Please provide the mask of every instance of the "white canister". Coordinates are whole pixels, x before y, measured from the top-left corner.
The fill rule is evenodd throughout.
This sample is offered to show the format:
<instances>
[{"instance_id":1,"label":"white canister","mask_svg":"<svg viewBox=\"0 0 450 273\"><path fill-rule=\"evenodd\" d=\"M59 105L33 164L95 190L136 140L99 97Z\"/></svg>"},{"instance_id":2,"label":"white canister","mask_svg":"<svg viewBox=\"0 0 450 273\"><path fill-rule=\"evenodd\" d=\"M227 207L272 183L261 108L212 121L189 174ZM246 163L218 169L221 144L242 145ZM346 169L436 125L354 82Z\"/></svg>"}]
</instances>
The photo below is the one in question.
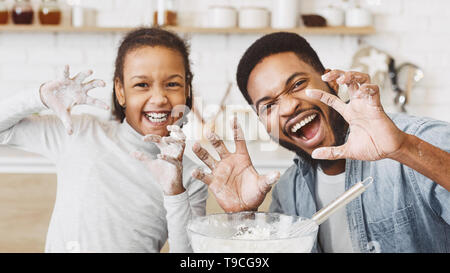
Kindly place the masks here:
<instances>
[{"instance_id":1,"label":"white canister","mask_svg":"<svg viewBox=\"0 0 450 273\"><path fill-rule=\"evenodd\" d=\"M265 28L269 26L269 11L263 8L253 7L244 7L246 8L242 8L239 12L239 27L244 29Z\"/></svg>"},{"instance_id":2,"label":"white canister","mask_svg":"<svg viewBox=\"0 0 450 273\"><path fill-rule=\"evenodd\" d=\"M211 6L208 10L208 26L212 28L231 28L236 27L237 23L237 12L234 8L226 6Z\"/></svg>"},{"instance_id":3,"label":"white canister","mask_svg":"<svg viewBox=\"0 0 450 273\"><path fill-rule=\"evenodd\" d=\"M292 28L296 27L299 20L299 0L274 0L272 6L272 23L271 21L272 28Z\"/></svg>"},{"instance_id":4,"label":"white canister","mask_svg":"<svg viewBox=\"0 0 450 273\"><path fill-rule=\"evenodd\" d=\"M345 23L345 12L341 9L334 7L329 7L319 11L318 14L325 18L327 22L327 26L343 26Z\"/></svg>"},{"instance_id":5,"label":"white canister","mask_svg":"<svg viewBox=\"0 0 450 273\"><path fill-rule=\"evenodd\" d=\"M346 11L345 18L345 23L347 27L364 27L371 26L372 24L372 14L367 10L357 7L350 9Z\"/></svg>"}]
</instances>

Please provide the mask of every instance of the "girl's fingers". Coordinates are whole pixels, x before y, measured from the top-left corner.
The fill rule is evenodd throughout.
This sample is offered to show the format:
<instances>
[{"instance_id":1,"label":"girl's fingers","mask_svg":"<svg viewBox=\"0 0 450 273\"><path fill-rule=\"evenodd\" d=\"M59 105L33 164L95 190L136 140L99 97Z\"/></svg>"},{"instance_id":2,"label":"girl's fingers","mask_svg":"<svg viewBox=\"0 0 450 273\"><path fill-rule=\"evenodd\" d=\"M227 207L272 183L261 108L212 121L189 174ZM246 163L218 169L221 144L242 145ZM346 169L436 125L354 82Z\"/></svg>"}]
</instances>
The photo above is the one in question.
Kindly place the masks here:
<instances>
[{"instance_id":1,"label":"girl's fingers","mask_svg":"<svg viewBox=\"0 0 450 273\"><path fill-rule=\"evenodd\" d=\"M213 176L210 174L205 173L202 168L195 168L191 175L192 177L201 181L207 185L209 185L211 184L213 180Z\"/></svg>"},{"instance_id":2,"label":"girl's fingers","mask_svg":"<svg viewBox=\"0 0 450 273\"><path fill-rule=\"evenodd\" d=\"M97 107L98 108L100 108L104 110L109 110L109 106L107 104L100 100L89 96L86 96L86 99L85 104Z\"/></svg>"},{"instance_id":3,"label":"girl's fingers","mask_svg":"<svg viewBox=\"0 0 450 273\"><path fill-rule=\"evenodd\" d=\"M153 159L151 159L145 154L143 152L135 151L136 152L132 152L131 155L134 158L140 161L145 162L151 161Z\"/></svg>"},{"instance_id":4,"label":"girl's fingers","mask_svg":"<svg viewBox=\"0 0 450 273\"><path fill-rule=\"evenodd\" d=\"M233 132L234 139L236 147L236 152L241 153L248 153L245 140L243 131L237 120L237 117L234 117L232 121L231 125Z\"/></svg>"},{"instance_id":5,"label":"girl's fingers","mask_svg":"<svg viewBox=\"0 0 450 273\"><path fill-rule=\"evenodd\" d=\"M315 89L306 89L306 92L305 90L306 95L312 98L317 99L333 108L340 114L344 116L345 109L346 105L343 101L336 96L321 90Z\"/></svg>"},{"instance_id":6,"label":"girl's fingers","mask_svg":"<svg viewBox=\"0 0 450 273\"><path fill-rule=\"evenodd\" d=\"M342 159L346 158L345 151L345 143L344 145L331 147L324 147L318 148L313 151L311 155L312 158L316 159L333 160Z\"/></svg>"},{"instance_id":7,"label":"girl's fingers","mask_svg":"<svg viewBox=\"0 0 450 273\"><path fill-rule=\"evenodd\" d=\"M220 158L224 158L225 156L229 154L229 152L224 143L219 137L217 134L211 132L207 137L210 142L215 149L218 153L220 157Z\"/></svg>"},{"instance_id":8,"label":"girl's fingers","mask_svg":"<svg viewBox=\"0 0 450 273\"><path fill-rule=\"evenodd\" d=\"M80 84L88 77L93 74L93 71L91 70L85 70L87 71L83 71L79 73L75 76L73 80L79 84Z\"/></svg>"},{"instance_id":9,"label":"girl's fingers","mask_svg":"<svg viewBox=\"0 0 450 273\"><path fill-rule=\"evenodd\" d=\"M186 137L181 128L177 125L168 125L167 128L170 133L170 137L174 138L176 140L183 141L183 143L186 139Z\"/></svg>"},{"instance_id":10,"label":"girl's fingers","mask_svg":"<svg viewBox=\"0 0 450 273\"><path fill-rule=\"evenodd\" d=\"M181 165L182 163L177 159L173 157L163 154L158 154L157 157L158 159L166 161L172 164L178 168L182 166Z\"/></svg>"},{"instance_id":11,"label":"girl's fingers","mask_svg":"<svg viewBox=\"0 0 450 273\"><path fill-rule=\"evenodd\" d=\"M65 65L63 76L64 81L65 80L69 80L70 78L70 69L69 65Z\"/></svg>"},{"instance_id":12,"label":"girl's fingers","mask_svg":"<svg viewBox=\"0 0 450 273\"><path fill-rule=\"evenodd\" d=\"M200 144L199 143L195 143L192 148L192 150L201 161L204 162L209 169L214 170L216 165L217 165L217 161L210 155L206 149L202 148Z\"/></svg>"},{"instance_id":13,"label":"girl's fingers","mask_svg":"<svg viewBox=\"0 0 450 273\"><path fill-rule=\"evenodd\" d=\"M106 85L104 81L103 80L95 79L97 80L92 80L87 83L83 85L83 91L86 92L87 92L92 89L100 87L104 87Z\"/></svg>"},{"instance_id":14,"label":"girl's fingers","mask_svg":"<svg viewBox=\"0 0 450 273\"><path fill-rule=\"evenodd\" d=\"M72 135L73 131L73 127L71 118L70 113L68 110L61 110L58 115L64 126L68 135Z\"/></svg>"}]
</instances>

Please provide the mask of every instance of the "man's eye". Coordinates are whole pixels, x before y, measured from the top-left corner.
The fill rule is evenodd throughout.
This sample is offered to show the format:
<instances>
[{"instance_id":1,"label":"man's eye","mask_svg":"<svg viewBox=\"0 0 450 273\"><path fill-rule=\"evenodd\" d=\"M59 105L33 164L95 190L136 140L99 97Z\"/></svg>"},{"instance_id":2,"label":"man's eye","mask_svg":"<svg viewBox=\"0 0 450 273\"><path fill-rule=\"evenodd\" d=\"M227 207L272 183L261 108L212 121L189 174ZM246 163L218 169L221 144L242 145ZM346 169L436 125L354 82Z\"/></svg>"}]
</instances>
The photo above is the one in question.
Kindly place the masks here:
<instances>
[{"instance_id":1,"label":"man's eye","mask_svg":"<svg viewBox=\"0 0 450 273\"><path fill-rule=\"evenodd\" d=\"M148 87L148 84L146 83L139 83L134 86L135 87L145 88Z\"/></svg>"},{"instance_id":2,"label":"man's eye","mask_svg":"<svg viewBox=\"0 0 450 273\"><path fill-rule=\"evenodd\" d=\"M301 86L307 81L305 80L300 80L298 81L294 84L294 85L292 89L295 90L299 88Z\"/></svg>"},{"instance_id":3,"label":"man's eye","mask_svg":"<svg viewBox=\"0 0 450 273\"><path fill-rule=\"evenodd\" d=\"M268 103L268 104L261 106L260 113L265 113L267 111L271 112L270 111L273 105L273 103Z\"/></svg>"}]
</instances>

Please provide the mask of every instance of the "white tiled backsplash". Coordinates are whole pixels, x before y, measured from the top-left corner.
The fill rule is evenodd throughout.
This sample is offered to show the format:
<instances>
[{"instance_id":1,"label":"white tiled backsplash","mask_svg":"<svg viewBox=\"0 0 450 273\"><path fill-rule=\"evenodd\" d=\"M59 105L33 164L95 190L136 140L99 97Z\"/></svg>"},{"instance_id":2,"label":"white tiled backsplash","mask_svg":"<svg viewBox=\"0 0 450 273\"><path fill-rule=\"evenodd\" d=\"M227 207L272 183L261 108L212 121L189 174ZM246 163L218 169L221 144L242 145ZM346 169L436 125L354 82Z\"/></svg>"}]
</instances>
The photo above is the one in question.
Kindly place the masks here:
<instances>
[{"instance_id":1,"label":"white tiled backsplash","mask_svg":"<svg viewBox=\"0 0 450 273\"><path fill-rule=\"evenodd\" d=\"M337 35L323 36L309 35L305 37L316 50L324 65L330 68L349 69L354 55L362 42L384 51L396 59L396 63L409 62L416 64L424 70L425 78L413 89L408 108L409 114L433 117L450 122L450 84L448 80L450 53L450 0L363 0L358 2L373 12L376 34L362 37ZM0 32L0 95L4 98L24 90L36 89L45 81L61 76L64 64L70 64L72 73L88 68L95 70L94 77L104 79L107 83L107 87L91 92L95 96L110 101L115 54L123 33L22 33ZM261 35L255 34L188 34L182 36L188 39L191 45L191 55L194 77L194 91L196 96L201 98L203 105L218 103L229 82L234 82L237 63L247 47ZM154 2L146 0L83 0L83 5L98 9L98 23L104 26L117 26L120 21L125 25L136 25L151 21ZM179 8L184 12L180 20L186 24L196 25L201 24L201 16L208 6L214 4L230 4L238 7L244 5L270 7L271 0L224 1L204 0L179 0ZM300 0L301 13L311 13L332 3L341 2L328 0ZM235 84L227 103L246 105ZM76 112L87 111L96 114L103 118L108 118L109 114L102 111L80 106ZM382 91L382 95L390 96L392 92L388 83ZM284 153L287 159L291 154Z\"/></svg>"}]
</instances>

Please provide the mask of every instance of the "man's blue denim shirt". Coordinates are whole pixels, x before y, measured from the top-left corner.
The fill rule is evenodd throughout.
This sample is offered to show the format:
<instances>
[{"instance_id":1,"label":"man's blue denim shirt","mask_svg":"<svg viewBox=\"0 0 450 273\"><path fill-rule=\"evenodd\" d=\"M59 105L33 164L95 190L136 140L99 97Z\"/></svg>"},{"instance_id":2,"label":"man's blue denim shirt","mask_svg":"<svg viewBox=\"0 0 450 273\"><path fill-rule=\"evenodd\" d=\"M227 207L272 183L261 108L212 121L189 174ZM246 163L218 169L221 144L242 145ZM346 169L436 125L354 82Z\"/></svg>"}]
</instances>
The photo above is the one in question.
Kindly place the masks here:
<instances>
[{"instance_id":1,"label":"man's blue denim shirt","mask_svg":"<svg viewBox=\"0 0 450 273\"><path fill-rule=\"evenodd\" d=\"M377 161L346 160L345 179L345 188L348 189L358 182L370 176L374 178L373 184L359 197L348 204L345 208L354 252L450 252L450 192L441 186L414 170L393 160L385 159ZM316 205L315 195L316 171L311 165L297 156L294 160L294 164L284 173L273 190L270 211L291 215L296 215L310 218L318 209ZM404 114L392 114L391 118L398 128L450 153L450 124L445 122L426 118L415 117ZM322 252L317 239L312 252Z\"/></svg>"}]
</instances>

